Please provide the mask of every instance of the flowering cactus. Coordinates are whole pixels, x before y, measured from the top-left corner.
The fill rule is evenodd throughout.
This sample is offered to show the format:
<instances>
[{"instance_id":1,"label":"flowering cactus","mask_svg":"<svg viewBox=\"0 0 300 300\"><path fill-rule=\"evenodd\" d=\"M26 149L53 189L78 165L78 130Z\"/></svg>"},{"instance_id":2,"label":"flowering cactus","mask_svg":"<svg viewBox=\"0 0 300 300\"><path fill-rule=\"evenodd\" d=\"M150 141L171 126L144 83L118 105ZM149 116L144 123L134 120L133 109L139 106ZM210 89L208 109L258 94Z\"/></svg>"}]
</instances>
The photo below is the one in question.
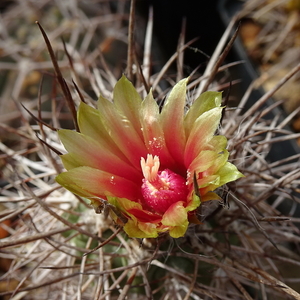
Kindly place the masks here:
<instances>
[{"instance_id":1,"label":"flowering cactus","mask_svg":"<svg viewBox=\"0 0 300 300\"><path fill-rule=\"evenodd\" d=\"M162 233L168 232L172 237L177 238L184 235L189 224L196 221L196 210L204 201L221 199L214 191L219 187L243 176L234 165L228 162L227 139L223 136L215 134L220 122L222 112L220 92L207 92L201 95L185 113L187 79L182 80L173 87L161 110L150 92L143 101L131 83L123 76L117 83L114 89L112 102L100 96L97 110L81 102L78 111L78 121L80 133L69 130L59 130L59 136L68 153L60 156L67 171L58 175L56 181L77 195L90 199L94 208L100 207L104 199L114 208L111 213L115 221L123 225L126 233L131 237L141 238L156 237Z\"/></svg>"}]
</instances>

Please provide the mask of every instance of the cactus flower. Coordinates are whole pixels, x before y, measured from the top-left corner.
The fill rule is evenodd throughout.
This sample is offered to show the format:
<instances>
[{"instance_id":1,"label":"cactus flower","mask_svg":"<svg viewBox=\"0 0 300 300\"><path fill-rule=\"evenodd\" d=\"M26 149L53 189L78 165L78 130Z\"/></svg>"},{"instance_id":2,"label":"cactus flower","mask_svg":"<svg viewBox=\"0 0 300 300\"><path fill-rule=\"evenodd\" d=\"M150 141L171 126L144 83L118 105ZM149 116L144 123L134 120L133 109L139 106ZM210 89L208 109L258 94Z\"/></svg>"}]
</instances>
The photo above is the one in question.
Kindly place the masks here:
<instances>
[{"instance_id":1,"label":"cactus flower","mask_svg":"<svg viewBox=\"0 0 300 300\"><path fill-rule=\"evenodd\" d=\"M219 187L243 176L234 165L228 162L227 139L223 136L215 134L220 122L222 112L220 92L204 92L185 113L187 79L182 80L174 86L161 109L150 92L144 101L130 82L123 76L117 83L113 92L113 102L99 96L98 110L84 103L80 104L78 111L78 121L80 133L64 129L59 131L59 136L67 152L60 157L67 171L60 174L56 177L57 182L75 194L89 199L96 210L106 200L113 208L110 213L116 222L123 225L125 231L130 237L143 238L155 238L164 232L175 238L184 236L190 222L195 222L197 209L204 201L220 199L215 190Z\"/></svg>"}]
</instances>

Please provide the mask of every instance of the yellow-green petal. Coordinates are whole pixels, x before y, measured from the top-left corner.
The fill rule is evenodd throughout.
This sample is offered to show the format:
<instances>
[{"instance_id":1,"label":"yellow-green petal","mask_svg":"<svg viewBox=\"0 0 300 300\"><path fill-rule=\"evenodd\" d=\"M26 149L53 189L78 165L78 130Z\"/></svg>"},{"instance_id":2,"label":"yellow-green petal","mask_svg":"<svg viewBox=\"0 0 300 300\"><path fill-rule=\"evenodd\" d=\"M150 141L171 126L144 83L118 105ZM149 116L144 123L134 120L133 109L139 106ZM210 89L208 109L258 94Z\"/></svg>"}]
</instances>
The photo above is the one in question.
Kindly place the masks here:
<instances>
[{"instance_id":1,"label":"yellow-green petal","mask_svg":"<svg viewBox=\"0 0 300 300\"><path fill-rule=\"evenodd\" d=\"M78 109L77 115L80 132L85 135L90 137L99 143L110 152L113 153L121 158L126 158L122 152L111 138L107 130L102 121L98 110L82 102L81 102Z\"/></svg>"},{"instance_id":2,"label":"yellow-green petal","mask_svg":"<svg viewBox=\"0 0 300 300\"><path fill-rule=\"evenodd\" d=\"M182 200L171 205L165 213L164 214L161 223L166 226L177 226L181 224L187 220L187 213L186 209L183 205L183 204Z\"/></svg>"},{"instance_id":3,"label":"yellow-green petal","mask_svg":"<svg viewBox=\"0 0 300 300\"><path fill-rule=\"evenodd\" d=\"M213 136L213 137L205 147L204 145L204 149L207 150L212 150L216 152L219 152L224 150L227 146L227 138L225 136L219 135L215 135L217 136Z\"/></svg>"},{"instance_id":4,"label":"yellow-green petal","mask_svg":"<svg viewBox=\"0 0 300 300\"><path fill-rule=\"evenodd\" d=\"M176 226L170 229L169 232L170 236L174 238L178 238L183 237L187 230L189 222L188 221L187 219L186 221L178 226Z\"/></svg>"},{"instance_id":5,"label":"yellow-green petal","mask_svg":"<svg viewBox=\"0 0 300 300\"><path fill-rule=\"evenodd\" d=\"M64 146L69 153L67 164L71 160L76 161L78 165L83 166L87 166L99 169L103 171L107 172L130 179L134 181L141 180L142 176L139 171L135 169L132 165L112 153L109 148L105 148L105 145L99 143L93 139L80 133L74 131L68 130L63 129L58 132L60 138Z\"/></svg>"},{"instance_id":6,"label":"yellow-green petal","mask_svg":"<svg viewBox=\"0 0 300 300\"><path fill-rule=\"evenodd\" d=\"M65 167L66 170L68 170L81 166L81 164L77 161L74 158L70 153L66 153L66 154L60 156L61 159L64 167Z\"/></svg>"},{"instance_id":7,"label":"yellow-green petal","mask_svg":"<svg viewBox=\"0 0 300 300\"><path fill-rule=\"evenodd\" d=\"M117 176L113 175L110 173L100 170L85 166L82 166L68 171L60 174L56 177L56 181L61 185L68 189L79 196L90 197L91 195L97 197L104 198L108 195L122 198L133 199L138 199L140 195L139 185L127 179Z\"/></svg>"},{"instance_id":8,"label":"yellow-green petal","mask_svg":"<svg viewBox=\"0 0 300 300\"><path fill-rule=\"evenodd\" d=\"M183 202L177 202L170 206L170 207L165 213L162 219L161 223L165 226L169 227L169 233L171 237L176 238L182 237L185 233L187 229L189 223L188 221L188 217L186 208L183 206Z\"/></svg>"},{"instance_id":9,"label":"yellow-green petal","mask_svg":"<svg viewBox=\"0 0 300 300\"><path fill-rule=\"evenodd\" d=\"M161 121L164 132L166 143L169 151L175 161L180 164L183 164L183 158L186 139L185 135L184 126L184 109L186 102L186 87L188 79L183 79L176 84L173 88L166 100L162 109L161 116Z\"/></svg>"},{"instance_id":10,"label":"yellow-green petal","mask_svg":"<svg viewBox=\"0 0 300 300\"><path fill-rule=\"evenodd\" d=\"M142 137L142 135L139 117L142 100L140 96L130 81L123 75L119 81L116 84L113 91L113 99L115 107L118 110L126 117L135 129L138 134Z\"/></svg>"},{"instance_id":11,"label":"yellow-green petal","mask_svg":"<svg viewBox=\"0 0 300 300\"><path fill-rule=\"evenodd\" d=\"M158 237L158 233L155 225L154 225L150 223L136 223L132 221L134 220L129 219L127 223L126 223L124 227L124 231L126 232L129 237L138 238L154 238Z\"/></svg>"},{"instance_id":12,"label":"yellow-green petal","mask_svg":"<svg viewBox=\"0 0 300 300\"><path fill-rule=\"evenodd\" d=\"M193 126L190 134L187 141L185 149L184 158L185 165L187 168L190 164L210 141L212 139L215 132L219 125L220 120L222 112L222 107L217 107L206 112L201 115L195 122Z\"/></svg>"},{"instance_id":13,"label":"yellow-green petal","mask_svg":"<svg viewBox=\"0 0 300 300\"><path fill-rule=\"evenodd\" d=\"M203 150L205 151L201 151L197 157L193 160L188 168L190 182L192 181L194 172L197 174L200 172L203 172L210 168L215 162L216 159L221 155L223 155L211 150Z\"/></svg>"},{"instance_id":14,"label":"yellow-green petal","mask_svg":"<svg viewBox=\"0 0 300 300\"><path fill-rule=\"evenodd\" d=\"M162 168L165 164L169 168L175 169L175 162L172 158L169 152L166 144L163 130L160 122L160 118L159 108L153 96L151 91L144 100L143 99L140 116L142 126L142 130L145 144L148 150L148 154L156 155L161 159L159 160L163 163Z\"/></svg>"},{"instance_id":15,"label":"yellow-green petal","mask_svg":"<svg viewBox=\"0 0 300 300\"><path fill-rule=\"evenodd\" d=\"M205 112L210 110L216 107L220 107L221 105L222 97L222 93L220 92L207 91L200 95L195 101L189 109L185 117L184 123L186 135L188 137L192 128L194 123L199 116Z\"/></svg>"},{"instance_id":16,"label":"yellow-green petal","mask_svg":"<svg viewBox=\"0 0 300 300\"><path fill-rule=\"evenodd\" d=\"M239 172L236 166L229 162L226 162L218 171L217 173L220 177L221 178L220 183L220 185L223 185L229 182L235 181L236 180L245 176L240 172Z\"/></svg>"}]
</instances>

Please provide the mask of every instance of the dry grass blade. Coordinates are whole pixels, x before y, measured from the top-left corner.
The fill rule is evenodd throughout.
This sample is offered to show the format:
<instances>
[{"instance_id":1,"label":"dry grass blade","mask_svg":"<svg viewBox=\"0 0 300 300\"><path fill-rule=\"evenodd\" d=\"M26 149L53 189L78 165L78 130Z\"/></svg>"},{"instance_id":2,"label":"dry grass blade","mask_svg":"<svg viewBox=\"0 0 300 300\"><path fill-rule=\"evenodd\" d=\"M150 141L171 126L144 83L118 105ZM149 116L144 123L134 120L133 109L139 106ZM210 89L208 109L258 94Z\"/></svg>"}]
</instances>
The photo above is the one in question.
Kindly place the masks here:
<instances>
[{"instance_id":1,"label":"dry grass blade","mask_svg":"<svg viewBox=\"0 0 300 300\"><path fill-rule=\"evenodd\" d=\"M129 80L133 81L133 65L135 53L134 37L135 21L135 12L136 0L131 0L129 20L129 25L128 30L129 30L128 34L128 38L127 67L127 71L126 73Z\"/></svg>"},{"instance_id":2,"label":"dry grass blade","mask_svg":"<svg viewBox=\"0 0 300 300\"><path fill-rule=\"evenodd\" d=\"M75 105L68 87L63 77L55 55L50 42L44 30L38 21L35 22L38 26L42 34L48 49L50 56L53 65L57 80L61 88L64 95L66 101L73 117L73 120L75 128L79 133L79 129L77 121Z\"/></svg>"},{"instance_id":3,"label":"dry grass blade","mask_svg":"<svg viewBox=\"0 0 300 300\"><path fill-rule=\"evenodd\" d=\"M201 92L206 92L209 86L213 81L220 67L223 63L232 47L234 42L236 39L238 35L239 31L239 25L230 39L224 50L213 66L210 73L209 77L206 79L205 84L202 88Z\"/></svg>"},{"instance_id":4,"label":"dry grass blade","mask_svg":"<svg viewBox=\"0 0 300 300\"><path fill-rule=\"evenodd\" d=\"M122 230L121 226L118 230L102 243L95 248L88 252L84 254L84 256L88 255L103 247L103 246L107 244L117 236Z\"/></svg>"},{"instance_id":5,"label":"dry grass blade","mask_svg":"<svg viewBox=\"0 0 300 300\"><path fill-rule=\"evenodd\" d=\"M219 42L216 49L213 54L207 66L203 75L205 77L209 78L209 76L213 67L215 66L218 59L227 40L230 35L231 31L236 23L237 18L233 18L227 28ZM204 87L207 83L207 79L203 80L202 80L195 96L197 98L200 94L204 92Z\"/></svg>"},{"instance_id":6,"label":"dry grass blade","mask_svg":"<svg viewBox=\"0 0 300 300\"><path fill-rule=\"evenodd\" d=\"M21 103L21 105L32 118L39 124L41 124L45 126L54 131L55 131L57 130L58 129L51 126L45 122L40 118L37 117L29 110Z\"/></svg>"},{"instance_id":7,"label":"dry grass blade","mask_svg":"<svg viewBox=\"0 0 300 300\"><path fill-rule=\"evenodd\" d=\"M69 227L69 229L73 229L83 234L99 241L100 241L104 240L95 235L90 233L87 231L82 229L78 226L74 225L70 222L63 218L52 210L51 209L48 205L43 202L40 198L35 195L27 185L23 185L25 189L34 200L45 210L56 219Z\"/></svg>"},{"instance_id":8,"label":"dry grass blade","mask_svg":"<svg viewBox=\"0 0 300 300\"><path fill-rule=\"evenodd\" d=\"M143 72L145 83L145 90L149 92L150 81L151 67L151 48L152 44L153 24L153 7L150 7L149 10L148 21L145 36L144 56L143 57Z\"/></svg>"},{"instance_id":9,"label":"dry grass blade","mask_svg":"<svg viewBox=\"0 0 300 300\"><path fill-rule=\"evenodd\" d=\"M249 109L245 115L246 117L249 116L250 116L255 112L270 98L290 79L296 74L300 71L300 63L299 63L274 86L271 90L267 92Z\"/></svg>"},{"instance_id":10,"label":"dry grass blade","mask_svg":"<svg viewBox=\"0 0 300 300\"><path fill-rule=\"evenodd\" d=\"M62 153L55 148L53 147L45 141L40 138L37 136L37 137L41 143L45 145L47 149L49 149L53 151L56 155L62 155Z\"/></svg>"},{"instance_id":11,"label":"dry grass blade","mask_svg":"<svg viewBox=\"0 0 300 300\"><path fill-rule=\"evenodd\" d=\"M65 228L51 231L44 233L37 234L29 237L25 237L21 239L17 240L8 241L4 242L0 242L0 247L1 249L9 247L13 247L18 245L30 243L30 242L42 239L56 234L65 232L69 230L70 230L69 226L68 228Z\"/></svg>"},{"instance_id":12,"label":"dry grass blade","mask_svg":"<svg viewBox=\"0 0 300 300\"><path fill-rule=\"evenodd\" d=\"M83 96L78 87L76 83L72 80L72 84L73 83L76 90L79 96L81 101L84 103L86 103L86 102Z\"/></svg>"},{"instance_id":13,"label":"dry grass blade","mask_svg":"<svg viewBox=\"0 0 300 300\"><path fill-rule=\"evenodd\" d=\"M190 299L190 297L193 291L197 280L197 276L199 263L200 262L196 261L195 264L194 272L192 281L187 294L185 295L184 300L186 300Z\"/></svg>"},{"instance_id":14,"label":"dry grass blade","mask_svg":"<svg viewBox=\"0 0 300 300\"><path fill-rule=\"evenodd\" d=\"M185 42L186 21L185 17L182 22L182 26L177 48L177 52L179 53L177 59L177 71L176 82L180 81L183 78L184 74L183 70L184 64L184 51L182 50Z\"/></svg>"},{"instance_id":15,"label":"dry grass blade","mask_svg":"<svg viewBox=\"0 0 300 300\"><path fill-rule=\"evenodd\" d=\"M165 64L159 73L155 76L155 80L153 81L152 86L153 90L155 90L157 86L162 79L163 77L166 73L168 69L171 65L177 58L179 54L180 53L186 49L198 39L196 38L186 43L182 48L177 50L176 53L173 54Z\"/></svg>"},{"instance_id":16,"label":"dry grass blade","mask_svg":"<svg viewBox=\"0 0 300 300\"><path fill-rule=\"evenodd\" d=\"M300 299L300 294L298 293L282 282L266 272L256 267L251 265L252 264L246 263L244 262L245 267L250 269L254 271L260 275L266 280L269 282L267 283L273 286L280 291L284 291L284 293L293 297L293 299L298 300Z\"/></svg>"}]
</instances>

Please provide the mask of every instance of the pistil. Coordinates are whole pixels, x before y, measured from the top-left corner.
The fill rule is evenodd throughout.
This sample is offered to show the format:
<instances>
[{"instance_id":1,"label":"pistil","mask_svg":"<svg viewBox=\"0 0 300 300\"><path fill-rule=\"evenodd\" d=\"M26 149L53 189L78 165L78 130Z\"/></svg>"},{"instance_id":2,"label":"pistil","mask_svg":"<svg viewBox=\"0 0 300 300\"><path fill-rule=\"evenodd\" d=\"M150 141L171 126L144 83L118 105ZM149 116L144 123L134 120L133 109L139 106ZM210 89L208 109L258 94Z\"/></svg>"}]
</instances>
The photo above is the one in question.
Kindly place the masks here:
<instances>
[{"instance_id":1,"label":"pistil","mask_svg":"<svg viewBox=\"0 0 300 300\"><path fill-rule=\"evenodd\" d=\"M141 166L144 177L142 186L141 188L145 203L152 209L156 212L160 213L164 213L170 206L172 204L178 201L185 201L188 191L185 179L184 178L168 169L163 170L159 171L160 164L159 157L148 154L146 161L142 156L141 161Z\"/></svg>"}]
</instances>

